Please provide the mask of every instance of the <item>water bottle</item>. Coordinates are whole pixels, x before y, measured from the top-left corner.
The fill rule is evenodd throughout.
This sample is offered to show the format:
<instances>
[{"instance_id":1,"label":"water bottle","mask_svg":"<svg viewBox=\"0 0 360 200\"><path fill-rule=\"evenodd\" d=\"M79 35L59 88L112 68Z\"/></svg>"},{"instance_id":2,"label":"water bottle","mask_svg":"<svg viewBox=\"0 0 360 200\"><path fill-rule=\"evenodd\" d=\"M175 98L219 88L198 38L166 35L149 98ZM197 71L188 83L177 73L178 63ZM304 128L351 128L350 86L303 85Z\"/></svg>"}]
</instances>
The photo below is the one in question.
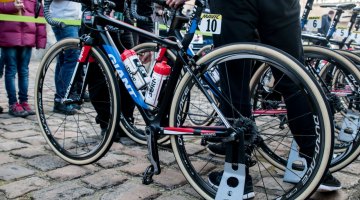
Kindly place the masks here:
<instances>
[{"instance_id":1,"label":"water bottle","mask_svg":"<svg viewBox=\"0 0 360 200\"><path fill-rule=\"evenodd\" d=\"M142 64L139 58L134 50L126 50L121 54L121 58L124 63L125 67L129 74L135 86L138 90L142 89L150 82L150 78L148 76L145 68Z\"/></svg>"},{"instance_id":2,"label":"water bottle","mask_svg":"<svg viewBox=\"0 0 360 200\"><path fill-rule=\"evenodd\" d=\"M154 107L156 107L158 103L159 97L161 90L162 86L164 85L164 81L166 81L169 76L171 72L171 67L165 62L167 61L162 61L164 62L158 63L154 66L152 77L147 92L146 90L145 98L145 102L150 105Z\"/></svg>"}]
</instances>

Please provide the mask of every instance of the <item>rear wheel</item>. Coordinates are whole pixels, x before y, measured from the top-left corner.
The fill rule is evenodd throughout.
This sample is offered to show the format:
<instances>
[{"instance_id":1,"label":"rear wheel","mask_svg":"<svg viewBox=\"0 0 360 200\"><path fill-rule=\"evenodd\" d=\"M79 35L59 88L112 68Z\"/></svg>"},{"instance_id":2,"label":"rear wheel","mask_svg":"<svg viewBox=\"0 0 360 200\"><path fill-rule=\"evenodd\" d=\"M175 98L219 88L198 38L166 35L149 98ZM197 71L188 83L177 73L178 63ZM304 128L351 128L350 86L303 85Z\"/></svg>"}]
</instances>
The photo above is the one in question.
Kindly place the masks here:
<instances>
[{"instance_id":1,"label":"rear wheel","mask_svg":"<svg viewBox=\"0 0 360 200\"><path fill-rule=\"evenodd\" d=\"M292 149L291 144L293 136L287 124L292 120L287 120L285 112L285 119L279 119L276 115L270 116L265 113L253 113L251 117L256 124L258 131L256 139L248 146L247 151L251 151L249 162L247 162L255 186L256 198L265 199L272 199L280 197L288 199L307 199L320 183L323 174L326 170L332 154L332 125L328 112L327 104L324 100L324 96L315 80L309 76L305 70L295 61L279 51L264 45L240 44L236 45L230 45L213 51L199 60L196 65L204 68L196 76L200 79L200 83L207 78L205 74L215 67L229 61L240 62L244 60L254 62L263 62L284 73L279 80L286 77L292 81L297 88L291 98L295 98L299 95L305 97L310 111L304 114L313 120L313 127L308 127L312 135L297 135L298 139L313 137L316 148L312 157L302 154L296 149ZM208 177L211 172L224 170L224 159L208 154L204 145L206 138L216 139L210 135L202 136L187 135L177 136L173 135L170 140L177 162L186 178L199 194L208 199L214 199L217 189L208 182ZM308 168L303 169L303 174L296 174L289 167L289 172L299 179L293 183L283 182L284 172L275 168L260 155L258 149L266 141L272 142L270 147L280 149L285 159L292 150L309 160ZM190 91L200 87L190 74L185 74L178 86L175 93L170 113L170 127L192 127L189 117L194 111L190 113L186 106L193 103L188 97ZM212 107L211 102L206 98L206 94L213 91L197 89L199 98L203 98L205 103L197 107L196 113L203 113L205 118L212 114L207 108ZM209 95L210 98L220 98L224 102L228 101L232 105L231 98L221 90L217 95ZM217 115L213 125L225 127ZM234 113L240 113L234 105ZM294 121L303 116L292 117ZM227 117L230 122L235 119ZM275 80L275 89L278 84ZM298 163L303 166L307 163Z\"/></svg>"}]
</instances>

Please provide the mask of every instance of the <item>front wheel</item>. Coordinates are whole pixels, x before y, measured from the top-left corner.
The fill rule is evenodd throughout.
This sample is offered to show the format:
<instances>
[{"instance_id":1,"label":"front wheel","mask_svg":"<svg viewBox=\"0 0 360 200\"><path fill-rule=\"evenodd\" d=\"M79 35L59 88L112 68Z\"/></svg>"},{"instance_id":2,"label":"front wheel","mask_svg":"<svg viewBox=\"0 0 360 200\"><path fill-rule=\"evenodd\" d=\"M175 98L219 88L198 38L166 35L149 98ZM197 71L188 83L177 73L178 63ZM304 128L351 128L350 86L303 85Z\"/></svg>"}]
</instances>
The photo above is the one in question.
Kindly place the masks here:
<instances>
[{"instance_id":1,"label":"front wheel","mask_svg":"<svg viewBox=\"0 0 360 200\"><path fill-rule=\"evenodd\" d=\"M70 52L78 56L82 47L79 39L68 38L58 42L49 49L42 60L39 67L35 83L35 104L38 121L40 125L41 131L47 142L56 154L66 161L73 164L82 165L93 163L102 157L112 145L112 138L119 120L119 88L115 76L115 72L105 55L98 48L92 47L87 59L90 62L84 63L63 59ZM81 78L75 78L69 92L78 98L76 103L71 104L59 101L55 99L64 100L64 96L59 92L59 88L69 88L69 83L63 75L71 76L75 74ZM64 74L65 66L69 70ZM74 99L67 99L68 102ZM81 91L82 87L86 91ZM88 93L90 97L85 97Z\"/></svg>"},{"instance_id":2,"label":"front wheel","mask_svg":"<svg viewBox=\"0 0 360 200\"><path fill-rule=\"evenodd\" d=\"M242 128L234 122L239 116L239 108L226 91L230 91L230 88L221 87L221 90L202 90L198 83L202 84L207 81L205 74L215 67L224 67L227 62L247 63L246 68L262 63L272 66L272 70L281 75L273 82L275 91L285 91L283 81L287 80L286 86L292 86L292 93L285 95L284 102L296 102L302 100L307 110L300 115L294 115L288 116L288 112L284 112L284 117L280 119L275 114L269 117L268 113L263 113L253 110L247 121L251 120L255 122L258 131L255 139L246 150L250 162L246 162L255 187L256 198L267 199L305 199L310 196L320 183L330 161L332 152L332 123L329 117L328 106L324 99L324 95L316 82L296 60L290 58L287 54L268 46L256 44L236 44L217 49L202 58L196 64L201 68L196 76L201 81L195 81L195 77L188 73L183 77L176 90L170 112L170 127L191 127L189 116L195 113L200 113L206 117L211 116L216 117L213 125L225 127L218 115L212 115L208 108L215 105L208 100L213 97L212 102L218 101L222 104L231 104L233 114L226 114L226 118L234 128ZM186 178L199 194L207 199L214 199L217 191L216 187L208 182L208 177L211 172L224 170L224 159L216 157L208 153L204 141L210 139L221 139L205 134L201 136L187 135L171 136L171 142L175 157L180 168ZM290 173L296 177L296 181L284 179L285 173L278 170L264 159L258 152L258 148L265 141L269 141L273 148L279 149L286 160L291 150L307 160L300 163L294 163L302 166L302 174L294 173L293 168L288 168ZM306 154L296 149L292 149L291 144L295 134L300 144L302 140L307 141L309 137L314 142L311 146L312 154ZM197 98L202 98L208 102L196 107L197 111L193 110L190 114L185 106L194 103L188 97L190 91L198 91ZM306 118L309 126L305 127L308 132L304 134L299 133L299 130L289 128L297 119ZM222 70L222 77L228 76L226 70ZM238 80L244 78L239 75ZM245 67L244 64L237 67ZM213 95L208 95L210 91Z\"/></svg>"}]
</instances>

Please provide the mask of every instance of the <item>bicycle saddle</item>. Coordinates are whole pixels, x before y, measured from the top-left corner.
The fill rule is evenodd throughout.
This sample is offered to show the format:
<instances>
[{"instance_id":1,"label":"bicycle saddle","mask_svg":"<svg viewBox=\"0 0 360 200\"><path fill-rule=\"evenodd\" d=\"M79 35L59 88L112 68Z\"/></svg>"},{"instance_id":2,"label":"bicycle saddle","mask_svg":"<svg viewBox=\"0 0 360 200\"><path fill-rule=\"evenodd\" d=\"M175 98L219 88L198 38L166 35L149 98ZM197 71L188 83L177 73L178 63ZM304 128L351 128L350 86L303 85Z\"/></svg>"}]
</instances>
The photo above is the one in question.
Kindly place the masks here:
<instances>
[{"instance_id":1,"label":"bicycle saddle","mask_svg":"<svg viewBox=\"0 0 360 200\"><path fill-rule=\"evenodd\" d=\"M353 10L353 12L360 12L360 7L355 7Z\"/></svg>"},{"instance_id":2,"label":"bicycle saddle","mask_svg":"<svg viewBox=\"0 0 360 200\"><path fill-rule=\"evenodd\" d=\"M356 5L352 3L345 3L341 4L324 4L320 5L320 7L325 8L333 8L339 10L348 10L352 9L356 7Z\"/></svg>"}]
</instances>

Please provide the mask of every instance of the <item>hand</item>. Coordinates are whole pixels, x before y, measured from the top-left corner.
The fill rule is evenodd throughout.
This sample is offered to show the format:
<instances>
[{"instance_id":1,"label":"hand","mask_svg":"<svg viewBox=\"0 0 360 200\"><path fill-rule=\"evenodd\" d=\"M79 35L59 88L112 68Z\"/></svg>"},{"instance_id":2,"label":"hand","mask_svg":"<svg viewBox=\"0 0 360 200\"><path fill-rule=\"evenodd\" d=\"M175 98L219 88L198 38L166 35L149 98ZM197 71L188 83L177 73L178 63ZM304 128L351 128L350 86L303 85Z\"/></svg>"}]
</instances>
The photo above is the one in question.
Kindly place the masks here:
<instances>
[{"instance_id":1,"label":"hand","mask_svg":"<svg viewBox=\"0 0 360 200\"><path fill-rule=\"evenodd\" d=\"M24 4L23 4L22 0L15 0L14 2L15 8L19 9L17 10L22 10L24 8Z\"/></svg>"},{"instance_id":2,"label":"hand","mask_svg":"<svg viewBox=\"0 0 360 200\"><path fill-rule=\"evenodd\" d=\"M183 5L185 2L185 1L189 1L187 0L166 0L166 4L171 7L174 8L178 8L178 7Z\"/></svg>"}]
</instances>

